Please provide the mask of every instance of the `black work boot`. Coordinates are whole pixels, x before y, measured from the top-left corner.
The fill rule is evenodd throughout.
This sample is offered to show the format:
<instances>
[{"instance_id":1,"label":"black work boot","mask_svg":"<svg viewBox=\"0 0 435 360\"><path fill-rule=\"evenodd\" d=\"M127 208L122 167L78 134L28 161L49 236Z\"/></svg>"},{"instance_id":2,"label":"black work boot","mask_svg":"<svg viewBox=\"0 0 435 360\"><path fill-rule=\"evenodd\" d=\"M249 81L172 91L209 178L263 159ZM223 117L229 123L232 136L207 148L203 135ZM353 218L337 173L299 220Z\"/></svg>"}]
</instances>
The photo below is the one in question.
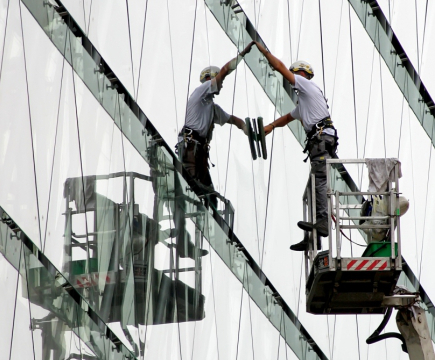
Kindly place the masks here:
<instances>
[{"instance_id":1,"label":"black work boot","mask_svg":"<svg viewBox=\"0 0 435 360\"><path fill-rule=\"evenodd\" d=\"M307 232L305 232L304 239L300 242L296 244L290 246L290 249L294 251L303 251L308 250L309 242L309 236ZM317 251L320 251L322 247L320 236L318 234L317 239Z\"/></svg>"},{"instance_id":2,"label":"black work boot","mask_svg":"<svg viewBox=\"0 0 435 360\"><path fill-rule=\"evenodd\" d=\"M305 232L304 235L304 239L300 242L296 244L290 246L290 249L294 251L304 251L307 249L308 249L309 240L309 236L307 232Z\"/></svg>"},{"instance_id":3,"label":"black work boot","mask_svg":"<svg viewBox=\"0 0 435 360\"><path fill-rule=\"evenodd\" d=\"M315 224L314 224L310 222L303 221L299 221L297 224L300 229L307 231L313 231L314 227L317 231L317 234L323 237L325 237L329 236L328 220L326 219L321 219Z\"/></svg>"}]
</instances>

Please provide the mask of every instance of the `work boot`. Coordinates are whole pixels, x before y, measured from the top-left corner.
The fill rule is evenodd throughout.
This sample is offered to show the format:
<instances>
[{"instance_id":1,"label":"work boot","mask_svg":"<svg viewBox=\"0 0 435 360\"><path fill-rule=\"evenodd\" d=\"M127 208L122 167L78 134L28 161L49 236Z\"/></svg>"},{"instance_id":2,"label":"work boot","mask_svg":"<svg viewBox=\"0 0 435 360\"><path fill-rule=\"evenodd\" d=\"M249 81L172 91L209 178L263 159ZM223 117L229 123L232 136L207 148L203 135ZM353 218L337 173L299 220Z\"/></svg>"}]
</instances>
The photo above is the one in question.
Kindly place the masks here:
<instances>
[{"instance_id":1,"label":"work boot","mask_svg":"<svg viewBox=\"0 0 435 360\"><path fill-rule=\"evenodd\" d=\"M328 220L326 219L321 219L323 220L319 220L316 224L314 224L310 222L303 221L299 221L297 224L300 229L307 231L313 231L314 227L317 231L317 234L323 237L328 237L329 235Z\"/></svg>"},{"instance_id":2,"label":"work boot","mask_svg":"<svg viewBox=\"0 0 435 360\"><path fill-rule=\"evenodd\" d=\"M304 251L307 249L308 249L309 240L309 236L307 232L305 232L304 235L304 239L298 243L290 246L290 249L294 251Z\"/></svg>"},{"instance_id":3,"label":"work boot","mask_svg":"<svg viewBox=\"0 0 435 360\"><path fill-rule=\"evenodd\" d=\"M305 232L304 239L300 242L296 244L290 246L290 249L294 251L303 251L308 250L309 240L309 236L307 232ZM317 251L320 251L322 247L320 236L317 236Z\"/></svg>"}]
</instances>

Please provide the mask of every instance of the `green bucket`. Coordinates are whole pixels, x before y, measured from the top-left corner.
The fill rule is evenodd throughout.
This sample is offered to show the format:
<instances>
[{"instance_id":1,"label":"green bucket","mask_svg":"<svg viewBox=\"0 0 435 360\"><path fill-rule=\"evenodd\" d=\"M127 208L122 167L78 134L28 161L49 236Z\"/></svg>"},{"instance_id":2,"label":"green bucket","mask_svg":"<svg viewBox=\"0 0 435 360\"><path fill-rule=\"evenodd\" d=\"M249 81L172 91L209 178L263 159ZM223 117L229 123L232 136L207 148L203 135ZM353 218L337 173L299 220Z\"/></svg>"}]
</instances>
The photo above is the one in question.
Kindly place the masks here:
<instances>
[{"instance_id":1,"label":"green bucket","mask_svg":"<svg viewBox=\"0 0 435 360\"><path fill-rule=\"evenodd\" d=\"M391 257L391 243L389 242L373 242L368 245L366 249L362 255L362 257ZM398 243L395 243L395 254L397 257L397 247Z\"/></svg>"}]
</instances>

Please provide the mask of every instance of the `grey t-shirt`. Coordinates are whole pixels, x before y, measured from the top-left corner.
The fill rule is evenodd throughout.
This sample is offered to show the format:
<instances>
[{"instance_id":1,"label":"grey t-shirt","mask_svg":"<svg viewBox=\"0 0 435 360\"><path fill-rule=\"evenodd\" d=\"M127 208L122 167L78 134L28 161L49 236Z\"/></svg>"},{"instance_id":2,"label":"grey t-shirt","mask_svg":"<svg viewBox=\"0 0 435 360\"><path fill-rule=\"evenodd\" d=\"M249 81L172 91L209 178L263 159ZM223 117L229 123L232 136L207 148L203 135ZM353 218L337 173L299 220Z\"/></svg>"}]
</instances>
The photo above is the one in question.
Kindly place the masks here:
<instances>
[{"instance_id":1,"label":"grey t-shirt","mask_svg":"<svg viewBox=\"0 0 435 360\"><path fill-rule=\"evenodd\" d=\"M205 82L195 89L188 100L187 107L185 126L198 132L200 136L205 138L207 135L212 122L222 125L228 122L231 116L224 111L221 107L213 102L214 94L217 93L217 87L215 79Z\"/></svg>"},{"instance_id":2,"label":"grey t-shirt","mask_svg":"<svg viewBox=\"0 0 435 360\"><path fill-rule=\"evenodd\" d=\"M320 88L313 82L299 75L295 75L295 83L294 87L298 92L298 105L291 111L291 115L293 118L302 120L303 127L306 133L310 131L314 124L325 118L330 116L326 100ZM335 131L331 128L323 129L323 133L331 135L335 135Z\"/></svg>"}]
</instances>

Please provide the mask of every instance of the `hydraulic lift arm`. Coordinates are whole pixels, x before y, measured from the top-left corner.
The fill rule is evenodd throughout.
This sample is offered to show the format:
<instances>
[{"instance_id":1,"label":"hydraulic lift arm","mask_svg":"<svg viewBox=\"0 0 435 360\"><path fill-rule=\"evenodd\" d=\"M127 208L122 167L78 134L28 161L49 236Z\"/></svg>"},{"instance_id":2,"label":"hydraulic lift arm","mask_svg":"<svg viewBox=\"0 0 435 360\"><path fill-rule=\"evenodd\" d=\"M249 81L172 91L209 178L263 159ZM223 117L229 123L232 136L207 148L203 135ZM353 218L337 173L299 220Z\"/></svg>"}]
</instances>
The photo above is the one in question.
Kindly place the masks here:
<instances>
[{"instance_id":1,"label":"hydraulic lift arm","mask_svg":"<svg viewBox=\"0 0 435 360\"><path fill-rule=\"evenodd\" d=\"M366 341L368 345L392 337L402 340L402 350L408 353L410 360L435 360L435 355L425 312L418 304L421 300L418 293L412 293L402 288L396 288L395 295L384 298L384 302L389 308L380 325L376 330ZM387 323L391 315L393 308L397 308L396 322L400 333L387 333L380 335Z\"/></svg>"}]
</instances>

